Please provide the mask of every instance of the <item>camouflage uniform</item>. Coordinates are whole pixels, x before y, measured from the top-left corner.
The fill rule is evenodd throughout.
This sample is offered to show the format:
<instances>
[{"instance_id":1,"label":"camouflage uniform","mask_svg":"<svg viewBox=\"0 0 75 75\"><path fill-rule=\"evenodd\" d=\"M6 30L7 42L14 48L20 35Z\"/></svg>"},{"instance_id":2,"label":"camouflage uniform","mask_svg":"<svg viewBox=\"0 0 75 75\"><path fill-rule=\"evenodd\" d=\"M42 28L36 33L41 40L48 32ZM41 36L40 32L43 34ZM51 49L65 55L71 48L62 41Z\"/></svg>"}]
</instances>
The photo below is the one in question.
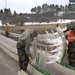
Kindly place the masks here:
<instances>
[{"instance_id":1,"label":"camouflage uniform","mask_svg":"<svg viewBox=\"0 0 75 75\"><path fill-rule=\"evenodd\" d=\"M73 42L69 42L68 47L68 52L67 50L68 54L68 58L69 64L70 65L74 67L75 67L75 39ZM68 23L67 30L68 31L69 30L73 30L74 32L74 37L75 35L75 21L71 22L69 25Z\"/></svg>"},{"instance_id":2,"label":"camouflage uniform","mask_svg":"<svg viewBox=\"0 0 75 75\"><path fill-rule=\"evenodd\" d=\"M33 38L30 37L30 35L32 32L33 31L29 29L24 32L23 33L19 38L18 42L17 43L17 49L19 58L20 68L21 69L25 71L27 68L29 61L28 53L29 54L30 53L30 49L28 48L30 48L30 44L33 39Z\"/></svg>"},{"instance_id":3,"label":"camouflage uniform","mask_svg":"<svg viewBox=\"0 0 75 75\"><path fill-rule=\"evenodd\" d=\"M74 67L75 67L75 40L73 41L68 43L68 52L67 50L68 54L68 58L69 64L70 65ZM74 38L75 36L75 21L70 22L67 26L67 32L69 30L73 30L74 32Z\"/></svg>"},{"instance_id":4,"label":"camouflage uniform","mask_svg":"<svg viewBox=\"0 0 75 75\"><path fill-rule=\"evenodd\" d=\"M68 44L68 57L69 65L73 66L74 68L75 66L75 41L71 42Z\"/></svg>"}]
</instances>

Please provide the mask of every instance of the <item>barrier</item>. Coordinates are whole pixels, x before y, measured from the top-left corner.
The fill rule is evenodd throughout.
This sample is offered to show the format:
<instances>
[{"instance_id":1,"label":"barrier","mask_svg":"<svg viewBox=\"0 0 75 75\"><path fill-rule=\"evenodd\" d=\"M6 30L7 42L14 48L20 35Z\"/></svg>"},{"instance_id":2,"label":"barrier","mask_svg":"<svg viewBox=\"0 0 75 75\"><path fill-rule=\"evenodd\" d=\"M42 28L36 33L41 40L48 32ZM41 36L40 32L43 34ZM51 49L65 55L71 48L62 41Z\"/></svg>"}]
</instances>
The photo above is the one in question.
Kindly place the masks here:
<instances>
[{"instance_id":1,"label":"barrier","mask_svg":"<svg viewBox=\"0 0 75 75\"><path fill-rule=\"evenodd\" d=\"M54 63L50 65L50 64L46 64L45 67L48 67L44 69L43 67L41 67L41 64L37 64L39 62L37 61L37 63L33 65L32 64L29 64L28 69L32 73L32 75L54 75L54 73L57 73L57 75L61 75L62 74L62 75L75 75L75 68L72 67L67 65L62 64L60 61L59 63ZM2 48L7 54L10 55L11 57L18 61L17 51L15 47L13 47L10 45L9 42L4 41L4 40L0 39L0 48ZM16 41L10 39L10 40L8 40L9 38L7 38L1 35L0 35L0 38L3 38L9 41L11 40L11 42L13 42L14 44L16 44ZM42 63L42 66L44 66L44 64ZM20 75L22 72L19 72ZM63 53L63 56L64 56L64 53ZM48 73L50 71L51 73ZM65 70L67 71L65 72ZM41 48L40 48L41 51ZM57 51L55 50L57 52L58 50ZM52 70L53 70L53 73ZM36 46L35 47L36 48ZM48 71L48 70L50 70ZM54 34L55 35L55 34ZM14 42L13 41L14 41ZM44 51L43 51L44 52ZM62 61L62 60L61 61ZM58 73L57 73L58 72Z\"/></svg>"}]
</instances>

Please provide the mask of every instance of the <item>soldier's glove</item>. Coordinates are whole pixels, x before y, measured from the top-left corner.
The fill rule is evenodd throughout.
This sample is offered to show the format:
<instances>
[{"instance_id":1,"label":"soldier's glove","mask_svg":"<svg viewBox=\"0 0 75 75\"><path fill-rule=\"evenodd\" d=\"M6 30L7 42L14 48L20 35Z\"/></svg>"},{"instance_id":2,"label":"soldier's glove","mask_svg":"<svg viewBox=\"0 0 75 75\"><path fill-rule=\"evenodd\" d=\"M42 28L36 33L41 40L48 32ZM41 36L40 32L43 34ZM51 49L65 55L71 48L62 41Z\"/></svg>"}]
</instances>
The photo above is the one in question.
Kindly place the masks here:
<instances>
[{"instance_id":1,"label":"soldier's glove","mask_svg":"<svg viewBox=\"0 0 75 75\"><path fill-rule=\"evenodd\" d=\"M30 57L30 59L33 59L33 55L31 53L27 55L29 56L27 57Z\"/></svg>"},{"instance_id":2,"label":"soldier's glove","mask_svg":"<svg viewBox=\"0 0 75 75\"><path fill-rule=\"evenodd\" d=\"M34 60L35 59L31 53L29 54L28 55L30 59L29 63L34 64L35 63Z\"/></svg>"}]
</instances>

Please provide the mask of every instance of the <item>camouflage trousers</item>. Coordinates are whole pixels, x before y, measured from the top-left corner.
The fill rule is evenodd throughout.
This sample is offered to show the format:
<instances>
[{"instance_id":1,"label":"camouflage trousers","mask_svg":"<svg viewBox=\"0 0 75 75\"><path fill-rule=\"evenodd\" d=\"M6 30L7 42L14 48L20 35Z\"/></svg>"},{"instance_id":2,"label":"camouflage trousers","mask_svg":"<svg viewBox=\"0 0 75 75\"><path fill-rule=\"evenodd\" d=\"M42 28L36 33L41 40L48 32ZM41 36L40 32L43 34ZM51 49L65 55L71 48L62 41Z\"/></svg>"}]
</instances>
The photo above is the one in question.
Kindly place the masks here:
<instances>
[{"instance_id":1,"label":"camouflage trousers","mask_svg":"<svg viewBox=\"0 0 75 75\"><path fill-rule=\"evenodd\" d=\"M68 49L68 57L69 65L73 66L74 68L75 66L75 48L72 48Z\"/></svg>"},{"instance_id":2,"label":"camouflage trousers","mask_svg":"<svg viewBox=\"0 0 75 75\"><path fill-rule=\"evenodd\" d=\"M23 71L27 70L27 67L29 62L29 58L26 53L25 50L25 48L23 48L19 49L21 48L17 49L19 58L20 69L25 70Z\"/></svg>"},{"instance_id":3,"label":"camouflage trousers","mask_svg":"<svg viewBox=\"0 0 75 75\"><path fill-rule=\"evenodd\" d=\"M9 37L9 35L8 31L5 31L5 36L8 37Z\"/></svg>"}]
</instances>

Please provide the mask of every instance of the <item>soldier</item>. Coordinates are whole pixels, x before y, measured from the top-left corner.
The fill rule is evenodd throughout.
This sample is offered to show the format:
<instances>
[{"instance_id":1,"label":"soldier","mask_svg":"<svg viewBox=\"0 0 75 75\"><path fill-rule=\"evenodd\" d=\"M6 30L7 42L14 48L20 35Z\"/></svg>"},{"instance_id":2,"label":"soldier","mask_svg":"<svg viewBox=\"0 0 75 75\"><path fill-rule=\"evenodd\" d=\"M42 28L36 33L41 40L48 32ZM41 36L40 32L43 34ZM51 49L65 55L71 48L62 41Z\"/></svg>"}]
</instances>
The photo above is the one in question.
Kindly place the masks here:
<instances>
[{"instance_id":1,"label":"soldier","mask_svg":"<svg viewBox=\"0 0 75 75\"><path fill-rule=\"evenodd\" d=\"M71 22L67 27L67 34L68 46L68 52L67 50L68 54L68 58L69 64L70 65L74 67L75 67L75 22Z\"/></svg>"},{"instance_id":2,"label":"soldier","mask_svg":"<svg viewBox=\"0 0 75 75\"><path fill-rule=\"evenodd\" d=\"M33 38L37 37L38 33L38 30L33 30L29 29L24 32L22 34L19 38L19 39L16 46L17 46L17 48L19 59L20 69L24 70L25 72L27 69L27 68L29 61L29 56L32 60L33 57L31 53L29 47L30 49L30 44L32 40L33 42Z\"/></svg>"},{"instance_id":3,"label":"soldier","mask_svg":"<svg viewBox=\"0 0 75 75\"><path fill-rule=\"evenodd\" d=\"M6 37L9 37L8 29L8 25L6 23L4 28Z\"/></svg>"}]
</instances>

